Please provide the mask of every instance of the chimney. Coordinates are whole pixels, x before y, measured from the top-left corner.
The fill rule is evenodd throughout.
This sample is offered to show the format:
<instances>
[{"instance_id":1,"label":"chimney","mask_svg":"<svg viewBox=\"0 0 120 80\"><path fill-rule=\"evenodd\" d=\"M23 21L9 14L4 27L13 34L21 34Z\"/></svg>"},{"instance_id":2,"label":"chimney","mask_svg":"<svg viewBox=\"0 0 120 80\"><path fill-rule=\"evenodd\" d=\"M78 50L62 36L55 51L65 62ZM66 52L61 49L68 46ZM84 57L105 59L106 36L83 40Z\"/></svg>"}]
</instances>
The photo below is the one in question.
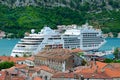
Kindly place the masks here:
<instances>
[{"instance_id":1,"label":"chimney","mask_svg":"<svg viewBox=\"0 0 120 80\"><path fill-rule=\"evenodd\" d=\"M77 79L77 74L74 74L74 79Z\"/></svg>"},{"instance_id":2,"label":"chimney","mask_svg":"<svg viewBox=\"0 0 120 80\"><path fill-rule=\"evenodd\" d=\"M80 75L80 76L79 80L84 80L84 75Z\"/></svg>"},{"instance_id":3,"label":"chimney","mask_svg":"<svg viewBox=\"0 0 120 80\"><path fill-rule=\"evenodd\" d=\"M99 72L98 71L98 66L96 65L95 73Z\"/></svg>"},{"instance_id":4,"label":"chimney","mask_svg":"<svg viewBox=\"0 0 120 80\"><path fill-rule=\"evenodd\" d=\"M102 68L101 71L103 74L105 70Z\"/></svg>"},{"instance_id":5,"label":"chimney","mask_svg":"<svg viewBox=\"0 0 120 80\"><path fill-rule=\"evenodd\" d=\"M95 77L94 73L92 76L93 77Z\"/></svg>"},{"instance_id":6,"label":"chimney","mask_svg":"<svg viewBox=\"0 0 120 80\"><path fill-rule=\"evenodd\" d=\"M69 71L69 73L70 73L74 71L72 67Z\"/></svg>"},{"instance_id":7,"label":"chimney","mask_svg":"<svg viewBox=\"0 0 120 80\"><path fill-rule=\"evenodd\" d=\"M64 77L65 74L62 74L61 77L61 78L65 78Z\"/></svg>"}]
</instances>

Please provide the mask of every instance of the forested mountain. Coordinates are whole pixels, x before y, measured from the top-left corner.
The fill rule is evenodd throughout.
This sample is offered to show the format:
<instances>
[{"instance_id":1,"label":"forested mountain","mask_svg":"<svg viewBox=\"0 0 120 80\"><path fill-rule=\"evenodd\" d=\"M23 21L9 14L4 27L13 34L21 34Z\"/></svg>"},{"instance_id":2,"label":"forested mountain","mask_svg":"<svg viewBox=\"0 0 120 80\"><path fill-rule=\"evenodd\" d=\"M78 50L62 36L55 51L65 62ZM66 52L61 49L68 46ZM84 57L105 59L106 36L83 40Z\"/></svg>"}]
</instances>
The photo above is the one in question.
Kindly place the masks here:
<instances>
[{"instance_id":1,"label":"forested mountain","mask_svg":"<svg viewBox=\"0 0 120 80\"><path fill-rule=\"evenodd\" d=\"M65 24L66 25L71 24L75 24L80 25L86 22L87 21L92 25L93 25L102 29L104 33L113 32L116 37L116 35L119 31L120 33L120 0L0 0L0 30L6 31L8 33L12 33L14 34L13 37L22 37L24 33L24 32L28 31L29 33L30 29L34 28L38 31L45 25L47 25L53 28L56 28L56 25L61 25Z\"/></svg>"}]
</instances>

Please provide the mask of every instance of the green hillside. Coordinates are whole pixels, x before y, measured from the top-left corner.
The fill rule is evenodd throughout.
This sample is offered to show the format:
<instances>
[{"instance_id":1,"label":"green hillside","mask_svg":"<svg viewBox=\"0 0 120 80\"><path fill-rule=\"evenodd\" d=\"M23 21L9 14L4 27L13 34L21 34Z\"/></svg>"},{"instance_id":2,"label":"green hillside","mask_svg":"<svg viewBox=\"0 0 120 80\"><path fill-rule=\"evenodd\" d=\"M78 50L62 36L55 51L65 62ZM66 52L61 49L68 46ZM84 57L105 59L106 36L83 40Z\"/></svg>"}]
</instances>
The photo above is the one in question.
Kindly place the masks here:
<instances>
[{"instance_id":1,"label":"green hillside","mask_svg":"<svg viewBox=\"0 0 120 80\"><path fill-rule=\"evenodd\" d=\"M0 4L0 30L2 30L8 33L11 33L15 34L11 37L23 37L25 32L31 32L29 31L33 28L37 30L37 31L41 31L39 30L46 25L50 26L52 28L56 28L57 25L62 25L75 24L80 25L86 22L87 21L92 25L94 25L96 27L102 28L103 32L105 33L112 32L116 35L119 31L120 33L120 11L113 11L115 10L109 11L103 10L103 11L99 13L95 12L89 12L74 10L67 7L55 7L49 8L37 6L28 6L24 7L10 8L6 6Z\"/></svg>"}]
</instances>

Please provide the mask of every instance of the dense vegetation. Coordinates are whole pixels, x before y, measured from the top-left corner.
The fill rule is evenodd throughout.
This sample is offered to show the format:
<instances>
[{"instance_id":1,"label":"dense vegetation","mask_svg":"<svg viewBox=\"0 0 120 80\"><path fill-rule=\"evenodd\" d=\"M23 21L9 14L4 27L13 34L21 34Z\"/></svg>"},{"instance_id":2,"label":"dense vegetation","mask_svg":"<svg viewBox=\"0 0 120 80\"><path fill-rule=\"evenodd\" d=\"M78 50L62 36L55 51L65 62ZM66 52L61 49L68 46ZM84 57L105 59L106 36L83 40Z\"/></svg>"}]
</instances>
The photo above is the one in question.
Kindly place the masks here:
<instances>
[{"instance_id":1,"label":"dense vegetation","mask_svg":"<svg viewBox=\"0 0 120 80\"><path fill-rule=\"evenodd\" d=\"M116 48L113 53L115 57L114 59L110 59L106 58L104 61L104 62L109 63L120 63L120 52L118 48Z\"/></svg>"},{"instance_id":2,"label":"dense vegetation","mask_svg":"<svg viewBox=\"0 0 120 80\"><path fill-rule=\"evenodd\" d=\"M0 71L2 69L6 69L11 67L14 66L14 62L10 62L6 61L5 62L1 62L0 65Z\"/></svg>"},{"instance_id":3,"label":"dense vegetation","mask_svg":"<svg viewBox=\"0 0 120 80\"><path fill-rule=\"evenodd\" d=\"M120 62L119 58L118 60L109 59L105 59L104 62L107 63L120 63Z\"/></svg>"},{"instance_id":4,"label":"dense vegetation","mask_svg":"<svg viewBox=\"0 0 120 80\"><path fill-rule=\"evenodd\" d=\"M23 37L25 32L31 32L29 31L33 28L37 30L37 31L41 31L39 30L46 25L50 26L52 28L56 28L57 25L62 25L75 24L80 25L86 22L87 21L92 25L96 26L94 27L98 27L102 28L102 29L104 33L113 32L115 36L119 31L120 33L120 11L113 11L115 10L109 11L103 10L103 11L99 13L93 12L94 13L89 13L85 11L84 7L80 7L84 9L81 11L71 9L67 7L55 7L49 8L37 6L29 6L23 7L11 8L0 4L0 30L2 30L8 33L13 33L12 37Z\"/></svg>"},{"instance_id":5,"label":"dense vegetation","mask_svg":"<svg viewBox=\"0 0 120 80\"><path fill-rule=\"evenodd\" d=\"M16 8L14 9L10 8L0 5L1 10L0 13L0 29L10 33L12 33L16 34L15 37L22 37L22 35L23 35L25 31L30 31L30 29L34 28L38 30L38 31L45 25L47 25L53 28L56 28L56 25L60 25L65 24L65 25L70 24L80 24L84 22L85 21L84 17L83 17L77 12L67 8L55 8L51 9L39 7L24 7Z\"/></svg>"},{"instance_id":6,"label":"dense vegetation","mask_svg":"<svg viewBox=\"0 0 120 80\"><path fill-rule=\"evenodd\" d=\"M114 51L114 53L113 53L115 57L115 59L119 59L120 57L120 52L118 48L117 47Z\"/></svg>"}]
</instances>

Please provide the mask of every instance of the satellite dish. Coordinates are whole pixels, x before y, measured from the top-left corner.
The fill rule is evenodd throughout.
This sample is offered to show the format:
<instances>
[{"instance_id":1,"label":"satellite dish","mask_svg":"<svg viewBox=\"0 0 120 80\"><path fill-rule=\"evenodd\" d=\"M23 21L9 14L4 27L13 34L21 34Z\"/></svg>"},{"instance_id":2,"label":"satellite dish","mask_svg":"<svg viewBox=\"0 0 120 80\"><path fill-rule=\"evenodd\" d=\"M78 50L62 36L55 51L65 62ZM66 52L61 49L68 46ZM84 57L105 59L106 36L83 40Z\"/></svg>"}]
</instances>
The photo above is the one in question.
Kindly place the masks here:
<instances>
[{"instance_id":1,"label":"satellite dish","mask_svg":"<svg viewBox=\"0 0 120 80\"><path fill-rule=\"evenodd\" d=\"M35 29L31 29L31 30L32 35L35 31Z\"/></svg>"}]
</instances>

